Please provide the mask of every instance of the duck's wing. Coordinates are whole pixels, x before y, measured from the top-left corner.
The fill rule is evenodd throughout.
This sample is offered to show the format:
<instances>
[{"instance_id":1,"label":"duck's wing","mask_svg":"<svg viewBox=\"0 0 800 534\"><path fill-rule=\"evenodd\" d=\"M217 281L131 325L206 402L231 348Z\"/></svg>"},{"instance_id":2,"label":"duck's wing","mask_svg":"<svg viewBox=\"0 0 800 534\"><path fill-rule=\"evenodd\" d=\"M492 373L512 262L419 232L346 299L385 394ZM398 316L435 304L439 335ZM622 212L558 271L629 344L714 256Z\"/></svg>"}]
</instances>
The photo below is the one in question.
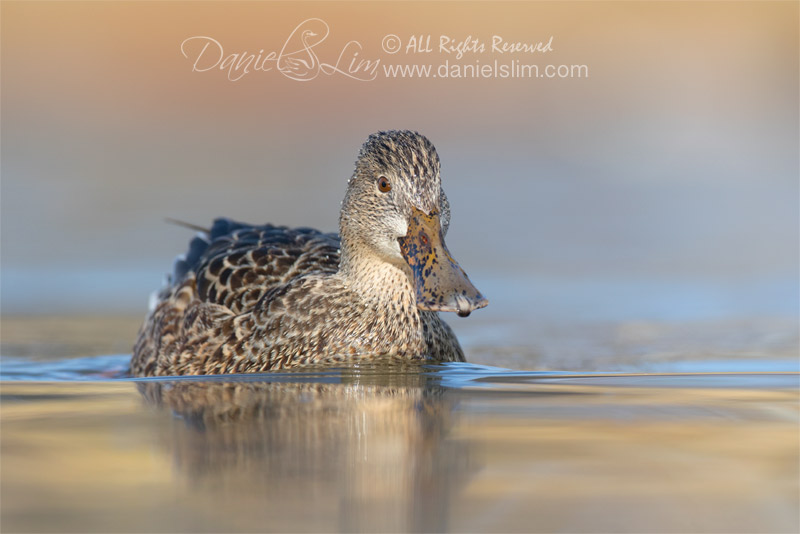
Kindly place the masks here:
<instances>
[{"instance_id":1,"label":"duck's wing","mask_svg":"<svg viewBox=\"0 0 800 534\"><path fill-rule=\"evenodd\" d=\"M200 233L191 241L189 250L186 256L177 260L169 286L180 286L187 277L194 277L196 281L196 296L202 301L221 305L238 314L251 308L268 291L297 277L314 272L336 272L338 268L340 243L338 235L320 232L309 228L291 228L268 225L257 226L240 223L227 219L216 219L210 231Z\"/></svg>"}]
</instances>

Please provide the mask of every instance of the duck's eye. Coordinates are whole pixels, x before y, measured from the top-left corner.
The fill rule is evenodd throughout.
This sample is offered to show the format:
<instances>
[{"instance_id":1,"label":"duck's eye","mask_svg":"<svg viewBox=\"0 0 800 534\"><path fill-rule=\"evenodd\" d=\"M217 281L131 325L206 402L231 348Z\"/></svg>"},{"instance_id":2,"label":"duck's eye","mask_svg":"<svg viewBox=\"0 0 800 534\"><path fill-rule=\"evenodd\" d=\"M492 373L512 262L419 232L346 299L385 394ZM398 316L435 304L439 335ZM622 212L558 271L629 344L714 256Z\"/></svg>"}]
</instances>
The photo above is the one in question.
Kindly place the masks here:
<instances>
[{"instance_id":1,"label":"duck's eye","mask_svg":"<svg viewBox=\"0 0 800 534\"><path fill-rule=\"evenodd\" d=\"M392 186L388 179L384 176L380 176L377 181L378 187L380 191L386 193L390 191L391 191Z\"/></svg>"}]
</instances>

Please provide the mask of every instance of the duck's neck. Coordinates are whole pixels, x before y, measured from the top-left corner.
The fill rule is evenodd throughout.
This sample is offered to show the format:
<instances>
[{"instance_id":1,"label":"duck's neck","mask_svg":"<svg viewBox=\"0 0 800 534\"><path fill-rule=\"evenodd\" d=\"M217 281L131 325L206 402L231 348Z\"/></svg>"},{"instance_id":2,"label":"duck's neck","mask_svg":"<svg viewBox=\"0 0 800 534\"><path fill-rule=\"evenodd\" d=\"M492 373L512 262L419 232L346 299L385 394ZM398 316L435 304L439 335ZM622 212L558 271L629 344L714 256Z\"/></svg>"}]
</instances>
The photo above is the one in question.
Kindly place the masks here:
<instances>
[{"instance_id":1,"label":"duck's neck","mask_svg":"<svg viewBox=\"0 0 800 534\"><path fill-rule=\"evenodd\" d=\"M416 304L415 292L407 274L399 267L378 259L361 256L356 258L350 257L340 268L338 275L348 291L353 293L356 298L353 308L358 310L358 321L363 323L364 332L362 336L364 350L377 354L398 354L415 357L426 352L427 345L422 315Z\"/></svg>"},{"instance_id":2,"label":"duck's neck","mask_svg":"<svg viewBox=\"0 0 800 534\"><path fill-rule=\"evenodd\" d=\"M414 289L408 273L401 267L385 261L371 254L365 254L343 249L340 265L339 274L348 286L362 296L365 300L377 303L382 302L400 306L407 311L416 310L416 301Z\"/></svg>"}]
</instances>

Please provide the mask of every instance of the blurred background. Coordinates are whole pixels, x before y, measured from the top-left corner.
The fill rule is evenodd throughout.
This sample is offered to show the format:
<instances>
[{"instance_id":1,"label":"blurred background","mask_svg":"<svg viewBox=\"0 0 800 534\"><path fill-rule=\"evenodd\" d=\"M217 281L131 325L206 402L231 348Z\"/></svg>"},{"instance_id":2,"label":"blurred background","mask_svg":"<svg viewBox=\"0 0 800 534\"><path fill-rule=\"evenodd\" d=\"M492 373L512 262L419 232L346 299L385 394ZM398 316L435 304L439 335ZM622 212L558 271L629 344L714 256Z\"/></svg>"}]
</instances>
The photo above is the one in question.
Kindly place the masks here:
<instances>
[{"instance_id":1,"label":"blurred background","mask_svg":"<svg viewBox=\"0 0 800 534\"><path fill-rule=\"evenodd\" d=\"M2 2L1 304L4 340L15 337L15 317L79 315L134 317L112 349L128 350L149 298L191 237L191 231L164 222L167 217L207 226L215 216L335 230L340 202L359 147L368 134L383 129L416 129L432 139L441 156L444 185L453 208L448 247L491 303L468 319L449 318L474 360L523 367L602 367L603 357L698 354L719 357L796 357L798 338L798 164L798 3L789 2L466 2L462 3L268 2ZM361 81L336 73L298 82L277 72L251 72L232 82L224 69L193 72L195 47L182 54L181 43L192 36L211 36L230 54L298 50L300 23L319 18L328 35L312 49L320 61L332 63L356 41L361 59L380 60L375 80ZM492 64L496 60L540 65L585 65L588 75L580 78L390 78L383 73L386 65ZM496 55L490 49L494 34L510 42L552 42L552 51ZM461 59L438 51L439 36L483 41L485 52L467 51ZM430 36L432 52L414 52L406 47L414 36ZM387 35L396 35L403 47L393 55L382 49Z\"/></svg>"}]
</instances>

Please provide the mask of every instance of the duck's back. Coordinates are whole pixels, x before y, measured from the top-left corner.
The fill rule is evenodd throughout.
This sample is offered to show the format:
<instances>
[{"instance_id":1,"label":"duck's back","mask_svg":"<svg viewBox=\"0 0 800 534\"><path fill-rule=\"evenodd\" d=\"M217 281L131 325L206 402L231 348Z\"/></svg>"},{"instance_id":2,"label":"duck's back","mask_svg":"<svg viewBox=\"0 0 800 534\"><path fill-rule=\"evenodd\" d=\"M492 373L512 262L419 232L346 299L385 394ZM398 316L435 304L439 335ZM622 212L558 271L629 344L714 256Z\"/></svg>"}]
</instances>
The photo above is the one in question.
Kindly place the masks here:
<instances>
[{"instance_id":1,"label":"duck's back","mask_svg":"<svg viewBox=\"0 0 800 534\"><path fill-rule=\"evenodd\" d=\"M334 273L338 270L340 241L337 234L324 233L308 228L291 228L268 225L255 226L224 219L216 219L209 231L200 233L191 241L187 255L178 258L166 285L154 298L149 316L141 330L135 347L131 371L136 375L155 375L158 356L170 351L170 344L177 342L181 334L189 330L189 323L204 324L221 317L239 315L248 311L270 291L276 291L294 279L312 273Z\"/></svg>"},{"instance_id":2,"label":"duck's back","mask_svg":"<svg viewBox=\"0 0 800 534\"><path fill-rule=\"evenodd\" d=\"M256 226L235 222L228 219L216 219L210 231L194 237L186 257L177 259L171 281L171 287L179 286L188 278L195 277L197 296L201 301L222 305L237 315L249 309L267 292L296 278L312 272L337 272L339 260L339 238L337 234L326 234L310 228L295 228L267 225Z\"/></svg>"}]
</instances>

